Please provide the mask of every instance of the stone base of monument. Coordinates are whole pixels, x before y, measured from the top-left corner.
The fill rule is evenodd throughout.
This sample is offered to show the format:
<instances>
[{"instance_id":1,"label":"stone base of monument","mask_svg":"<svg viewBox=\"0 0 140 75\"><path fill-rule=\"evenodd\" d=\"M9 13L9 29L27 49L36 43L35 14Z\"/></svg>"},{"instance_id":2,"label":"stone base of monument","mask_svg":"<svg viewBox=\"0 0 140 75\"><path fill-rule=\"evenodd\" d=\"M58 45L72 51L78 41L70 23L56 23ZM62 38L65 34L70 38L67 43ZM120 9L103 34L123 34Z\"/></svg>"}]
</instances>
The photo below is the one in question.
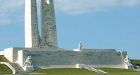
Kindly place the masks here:
<instances>
[{"instance_id":1,"label":"stone base of monument","mask_svg":"<svg viewBox=\"0 0 140 75\"><path fill-rule=\"evenodd\" d=\"M78 64L92 65L96 67L102 67L119 68L123 68L128 69L129 63L128 65L129 61L127 60L129 60L127 56L127 52L118 52L114 49L82 49L82 51L76 51L68 50L53 48L30 48L8 48L4 50L4 55L10 62L15 63L15 62L19 64L25 71L31 71L35 69L40 69L57 68L78 68L77 65ZM26 66L24 65L30 66L30 67L24 67ZM24 64L27 63L28 61L28 64ZM32 68L31 66L35 66L33 67Z\"/></svg>"}]
</instances>

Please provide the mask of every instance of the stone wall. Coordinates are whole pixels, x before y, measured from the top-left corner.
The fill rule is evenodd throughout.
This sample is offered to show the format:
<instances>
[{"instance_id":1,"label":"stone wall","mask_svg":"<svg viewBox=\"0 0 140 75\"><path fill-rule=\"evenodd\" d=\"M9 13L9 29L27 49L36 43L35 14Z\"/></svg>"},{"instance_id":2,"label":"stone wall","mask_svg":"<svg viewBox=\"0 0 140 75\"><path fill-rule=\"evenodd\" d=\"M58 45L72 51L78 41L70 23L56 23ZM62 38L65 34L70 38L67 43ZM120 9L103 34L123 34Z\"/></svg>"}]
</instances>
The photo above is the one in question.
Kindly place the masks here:
<instances>
[{"instance_id":1,"label":"stone wall","mask_svg":"<svg viewBox=\"0 0 140 75\"><path fill-rule=\"evenodd\" d=\"M7 48L2 51L4 51L4 55L9 61L13 63L17 61L18 53L19 50L23 50L23 48Z\"/></svg>"},{"instance_id":2,"label":"stone wall","mask_svg":"<svg viewBox=\"0 0 140 75\"><path fill-rule=\"evenodd\" d=\"M71 65L71 67L73 67L77 64L80 64L93 65L97 67L100 66L105 67L109 66L109 67L113 66L111 67L125 68L123 62L123 61L127 54L128 53L124 52L122 54L119 52L97 52L91 51L83 52L67 51L54 51L56 50L50 51L35 51L23 50L23 55L21 56L24 56L23 59L24 62L28 56L31 55L32 57L32 61L34 66L41 67L45 67L56 66L60 67L60 65L63 66L67 67Z\"/></svg>"},{"instance_id":3,"label":"stone wall","mask_svg":"<svg viewBox=\"0 0 140 75\"><path fill-rule=\"evenodd\" d=\"M14 52L13 48L6 48L8 49L4 49L4 55L6 58L7 59L11 62L14 62ZM16 53L16 52L15 51L15 53ZM16 55L16 57L17 57L17 56Z\"/></svg>"},{"instance_id":4,"label":"stone wall","mask_svg":"<svg viewBox=\"0 0 140 75\"><path fill-rule=\"evenodd\" d=\"M23 67L26 60L28 56L32 56L32 61L34 66L38 68L54 68L52 67L58 68L62 67L62 68L66 67L71 68L69 67L73 68L76 67L76 64L81 64L92 65L96 67L105 67L122 68L126 68L126 64L124 67L124 59L126 58L127 54L127 52L117 52L114 50L106 50L106 52L104 48L104 50L93 49L85 49L82 51L71 51L61 49L57 49L53 48L52 49L42 48L43 49L39 48L9 48L4 50L4 56L10 61L14 63L18 63L21 67Z\"/></svg>"}]
</instances>

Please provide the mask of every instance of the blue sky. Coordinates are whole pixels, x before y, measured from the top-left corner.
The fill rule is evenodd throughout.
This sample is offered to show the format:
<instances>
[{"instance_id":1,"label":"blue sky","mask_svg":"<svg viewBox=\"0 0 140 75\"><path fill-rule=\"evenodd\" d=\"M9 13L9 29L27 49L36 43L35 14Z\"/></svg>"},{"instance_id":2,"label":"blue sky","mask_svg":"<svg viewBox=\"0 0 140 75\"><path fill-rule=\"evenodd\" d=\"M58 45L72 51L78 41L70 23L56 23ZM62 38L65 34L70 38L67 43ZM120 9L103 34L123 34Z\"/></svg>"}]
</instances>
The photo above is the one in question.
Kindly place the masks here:
<instances>
[{"instance_id":1,"label":"blue sky","mask_svg":"<svg viewBox=\"0 0 140 75\"><path fill-rule=\"evenodd\" d=\"M58 39L58 43L59 47L67 49L70 49L77 48L79 41L82 41L85 48L89 48L108 49L116 49L119 51L127 51L129 55L130 58L139 59L140 59L140 13L140 0L55 0L56 18L57 31ZM24 0L0 0L0 50L3 50L4 48L13 47L24 47Z\"/></svg>"}]
</instances>

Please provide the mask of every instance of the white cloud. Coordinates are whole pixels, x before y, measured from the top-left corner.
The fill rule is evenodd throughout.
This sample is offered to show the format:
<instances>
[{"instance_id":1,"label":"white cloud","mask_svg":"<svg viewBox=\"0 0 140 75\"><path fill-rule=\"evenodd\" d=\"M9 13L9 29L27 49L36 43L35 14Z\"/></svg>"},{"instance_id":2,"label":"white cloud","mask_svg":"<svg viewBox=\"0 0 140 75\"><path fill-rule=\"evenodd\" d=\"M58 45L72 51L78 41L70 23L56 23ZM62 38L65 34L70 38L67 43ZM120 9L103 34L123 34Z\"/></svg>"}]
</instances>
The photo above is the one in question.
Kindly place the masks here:
<instances>
[{"instance_id":1,"label":"white cloud","mask_svg":"<svg viewBox=\"0 0 140 75\"><path fill-rule=\"evenodd\" d=\"M103 10L109 7L118 6L134 6L140 3L140 0L55 0L55 4L57 11L60 11L64 13L68 13L77 14L86 13L92 11L96 11ZM0 0L0 25L11 24L9 23L13 24L14 23L21 22L21 18L23 21L24 17L24 0ZM38 2L41 0L37 0Z\"/></svg>"},{"instance_id":2,"label":"white cloud","mask_svg":"<svg viewBox=\"0 0 140 75\"><path fill-rule=\"evenodd\" d=\"M140 0L55 0L56 2L56 6L58 10L66 13L75 13L73 14L78 13L84 13L92 11L96 11L103 10L106 8L116 6L134 6L140 3Z\"/></svg>"},{"instance_id":3,"label":"white cloud","mask_svg":"<svg viewBox=\"0 0 140 75\"><path fill-rule=\"evenodd\" d=\"M3 25L7 23L8 24L12 23L11 22L11 20L7 19L0 19L0 25Z\"/></svg>"},{"instance_id":4,"label":"white cloud","mask_svg":"<svg viewBox=\"0 0 140 75\"><path fill-rule=\"evenodd\" d=\"M24 3L24 0L0 0L0 25L4 25L11 24L11 25L16 24L20 22L21 22L21 17L25 16L20 14L24 13L24 10L21 10L25 7L23 7Z\"/></svg>"}]
</instances>

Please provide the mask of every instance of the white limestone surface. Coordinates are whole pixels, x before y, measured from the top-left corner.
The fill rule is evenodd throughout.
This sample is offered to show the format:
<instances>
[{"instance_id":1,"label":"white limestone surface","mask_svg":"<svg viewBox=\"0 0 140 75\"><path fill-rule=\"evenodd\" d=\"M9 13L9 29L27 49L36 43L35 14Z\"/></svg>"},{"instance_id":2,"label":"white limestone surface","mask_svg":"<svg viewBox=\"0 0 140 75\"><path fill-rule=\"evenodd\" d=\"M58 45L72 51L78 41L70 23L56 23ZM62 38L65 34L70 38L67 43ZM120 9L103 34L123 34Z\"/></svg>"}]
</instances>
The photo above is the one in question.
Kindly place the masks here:
<instances>
[{"instance_id":1,"label":"white limestone surface","mask_svg":"<svg viewBox=\"0 0 140 75\"><path fill-rule=\"evenodd\" d=\"M41 48L9 48L7 49L5 49L4 54L5 57L10 61L14 63L18 63L21 67L24 67L25 62L28 56L32 56L32 62L35 68L45 69L50 68L78 68L78 64L92 65L96 67L104 67L119 68L123 68L128 69L128 66L130 65L123 64L125 58L125 61L127 57L127 53L125 52L119 53L121 52L107 51L108 52L104 51L100 50L101 51L95 51L93 48L93 51L73 51L63 50L59 50L52 48L53 49ZM122 57L123 55L123 59Z\"/></svg>"},{"instance_id":2,"label":"white limestone surface","mask_svg":"<svg viewBox=\"0 0 140 75\"><path fill-rule=\"evenodd\" d=\"M36 0L25 0L25 48L38 48L40 44L40 39L38 27L38 22L37 11L37 7Z\"/></svg>"},{"instance_id":3,"label":"white limestone surface","mask_svg":"<svg viewBox=\"0 0 140 75\"><path fill-rule=\"evenodd\" d=\"M70 67L77 68L76 64L78 63L79 64L94 65L96 67L106 67L121 68L125 68L127 69L122 62L123 62L119 52L90 52L92 51L88 52L84 52L70 51L53 51L55 50L49 51L36 51L34 50L30 52L29 50L22 50L24 51L20 51L17 53L21 52L22 53L18 54L18 57L21 57L17 59L21 61L20 63L19 61L19 65L23 66L26 59L28 55L31 55L32 57L33 62L34 66L38 67L39 68L43 68L44 70L45 66L47 68L59 68L64 67L62 68L67 67L65 68ZM123 55L125 59L127 54L124 51Z\"/></svg>"},{"instance_id":4,"label":"white limestone surface","mask_svg":"<svg viewBox=\"0 0 140 75\"><path fill-rule=\"evenodd\" d=\"M32 46L32 34L31 29L32 31L31 27L32 29L31 24L31 0L25 0L25 47L27 48L31 48Z\"/></svg>"},{"instance_id":5,"label":"white limestone surface","mask_svg":"<svg viewBox=\"0 0 140 75\"><path fill-rule=\"evenodd\" d=\"M7 48L5 49L4 50L4 55L6 59L13 63L17 61L18 50L20 49L16 48Z\"/></svg>"},{"instance_id":6,"label":"white limestone surface","mask_svg":"<svg viewBox=\"0 0 140 75\"><path fill-rule=\"evenodd\" d=\"M14 51L13 53L13 48L7 48L5 49L4 50L4 55L10 62L14 62L14 58L13 60L14 57L14 53L13 55Z\"/></svg>"},{"instance_id":7,"label":"white limestone surface","mask_svg":"<svg viewBox=\"0 0 140 75\"><path fill-rule=\"evenodd\" d=\"M23 50L19 50L18 53L17 60L16 64L17 62L22 68L24 66L24 62L25 60L23 58Z\"/></svg>"}]
</instances>

